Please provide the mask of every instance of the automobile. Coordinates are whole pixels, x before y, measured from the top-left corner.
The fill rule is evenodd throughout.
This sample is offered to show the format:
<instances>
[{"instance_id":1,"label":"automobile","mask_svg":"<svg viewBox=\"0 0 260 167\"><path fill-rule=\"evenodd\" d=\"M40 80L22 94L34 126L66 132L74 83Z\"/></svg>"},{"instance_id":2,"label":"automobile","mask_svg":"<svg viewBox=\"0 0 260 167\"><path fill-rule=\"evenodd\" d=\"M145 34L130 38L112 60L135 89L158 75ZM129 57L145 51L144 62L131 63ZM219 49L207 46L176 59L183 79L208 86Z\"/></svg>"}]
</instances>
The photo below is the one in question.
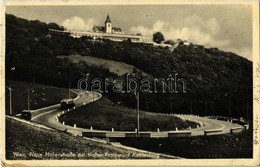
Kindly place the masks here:
<instances>
[{"instance_id":1,"label":"automobile","mask_svg":"<svg viewBox=\"0 0 260 167\"><path fill-rule=\"evenodd\" d=\"M76 105L75 104L73 99L65 99L61 100L61 108L64 109L72 108Z\"/></svg>"},{"instance_id":2,"label":"automobile","mask_svg":"<svg viewBox=\"0 0 260 167\"><path fill-rule=\"evenodd\" d=\"M31 110L23 110L21 113L21 118L27 120L31 120L32 115Z\"/></svg>"}]
</instances>

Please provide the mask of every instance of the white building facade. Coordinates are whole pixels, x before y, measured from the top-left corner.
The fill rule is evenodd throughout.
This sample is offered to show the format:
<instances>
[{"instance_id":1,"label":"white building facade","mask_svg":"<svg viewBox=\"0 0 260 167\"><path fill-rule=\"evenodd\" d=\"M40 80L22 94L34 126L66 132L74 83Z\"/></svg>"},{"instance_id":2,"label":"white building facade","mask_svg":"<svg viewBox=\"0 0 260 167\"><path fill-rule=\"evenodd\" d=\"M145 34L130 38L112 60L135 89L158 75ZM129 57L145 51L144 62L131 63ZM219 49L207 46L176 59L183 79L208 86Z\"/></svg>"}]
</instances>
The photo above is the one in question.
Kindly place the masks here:
<instances>
[{"instance_id":1,"label":"white building facade","mask_svg":"<svg viewBox=\"0 0 260 167\"><path fill-rule=\"evenodd\" d=\"M151 36L143 36L142 34L138 33L136 35L132 34L125 34L120 27L113 27L112 24L109 14L108 14L104 24L106 25L102 26L97 26L95 25L92 30L93 31L64 31L52 29L49 29L49 32L53 34L67 35L71 36L75 38L79 38L83 36L93 38L93 40L99 39L100 40L104 39L108 39L112 41L118 41L131 40L132 42L141 43L153 43L153 40Z\"/></svg>"}]
</instances>

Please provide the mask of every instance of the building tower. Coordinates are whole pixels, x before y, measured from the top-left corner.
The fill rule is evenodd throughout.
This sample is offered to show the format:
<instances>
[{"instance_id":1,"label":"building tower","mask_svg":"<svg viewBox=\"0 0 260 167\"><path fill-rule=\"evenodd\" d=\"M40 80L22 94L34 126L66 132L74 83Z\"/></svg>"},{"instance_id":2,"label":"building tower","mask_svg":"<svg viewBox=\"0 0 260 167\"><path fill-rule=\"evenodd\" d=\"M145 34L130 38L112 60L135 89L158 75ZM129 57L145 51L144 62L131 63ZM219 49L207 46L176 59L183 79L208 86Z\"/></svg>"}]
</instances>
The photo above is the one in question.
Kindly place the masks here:
<instances>
[{"instance_id":1,"label":"building tower","mask_svg":"<svg viewBox=\"0 0 260 167\"><path fill-rule=\"evenodd\" d=\"M105 23L105 33L112 33L112 24L108 13Z\"/></svg>"}]
</instances>

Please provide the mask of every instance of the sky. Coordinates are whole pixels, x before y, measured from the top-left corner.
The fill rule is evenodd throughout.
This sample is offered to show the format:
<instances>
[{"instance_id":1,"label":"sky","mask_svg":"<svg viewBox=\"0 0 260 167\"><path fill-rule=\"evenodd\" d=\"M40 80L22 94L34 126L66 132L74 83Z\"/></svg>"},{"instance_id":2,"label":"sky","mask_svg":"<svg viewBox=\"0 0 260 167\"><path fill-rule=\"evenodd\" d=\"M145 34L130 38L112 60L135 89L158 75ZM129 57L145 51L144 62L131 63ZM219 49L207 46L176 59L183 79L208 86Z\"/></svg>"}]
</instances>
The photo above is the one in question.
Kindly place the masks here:
<instances>
[{"instance_id":1,"label":"sky","mask_svg":"<svg viewBox=\"0 0 260 167\"><path fill-rule=\"evenodd\" d=\"M19 17L31 20L38 20L49 23L54 22L64 27L68 30L89 30L95 25L99 25L103 26L107 15L109 13L113 26L122 28L124 32L132 34L141 33L144 35L151 35L158 31L162 33L166 39L171 39L175 40L179 38L183 40L208 47L216 47L222 50L233 52L250 60L252 60L252 7L249 5L91 5L87 6L8 6L6 9L6 13L15 15Z\"/></svg>"}]
</instances>

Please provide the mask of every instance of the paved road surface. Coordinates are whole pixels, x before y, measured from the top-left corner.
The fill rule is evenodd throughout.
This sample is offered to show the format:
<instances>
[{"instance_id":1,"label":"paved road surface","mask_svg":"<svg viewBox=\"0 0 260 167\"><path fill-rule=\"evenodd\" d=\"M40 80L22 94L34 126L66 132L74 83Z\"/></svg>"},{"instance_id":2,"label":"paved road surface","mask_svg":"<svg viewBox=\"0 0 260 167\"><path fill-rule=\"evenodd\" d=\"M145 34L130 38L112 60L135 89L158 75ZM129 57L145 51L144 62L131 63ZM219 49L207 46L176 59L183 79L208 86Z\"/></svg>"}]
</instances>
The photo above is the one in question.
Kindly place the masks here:
<instances>
[{"instance_id":1,"label":"paved road surface","mask_svg":"<svg viewBox=\"0 0 260 167\"><path fill-rule=\"evenodd\" d=\"M201 127L187 130L185 131L192 131L191 135L193 136L204 135L205 130L206 131L217 131L209 133L209 135L212 135L230 133L230 128L237 128L242 127L243 129L243 126L236 124L230 122L212 119L190 115L175 115L185 120L189 120L197 122L203 124ZM38 115L32 118L32 121L42 124L55 129L69 132L75 135L82 135L82 132L91 131L90 129L78 128L73 127L68 125L64 125L61 123L57 121L57 117L62 114L63 114L64 110L60 109L60 105L56 105L56 106L45 109L45 111ZM79 95L77 99L75 101L76 107L78 107L89 103L99 99L101 96L101 94L93 92L86 92L88 93L77 91L78 95ZM91 132L105 132L107 131L98 130L94 130ZM175 131L168 131L171 132L177 132ZM69 111L72 112L74 111Z\"/></svg>"},{"instance_id":2,"label":"paved road surface","mask_svg":"<svg viewBox=\"0 0 260 167\"><path fill-rule=\"evenodd\" d=\"M71 132L76 135L77 134L81 134L82 131L87 131L84 129L80 128L76 128L66 125L64 125L56 120L57 116L62 114L66 110L60 109L60 105L55 106L57 107L51 107L50 110L46 109L47 110L43 113L32 118L32 121L45 125L52 128L60 130L65 131ZM75 101L76 106L74 107L78 107L91 102L98 100L101 96L101 94L94 92L89 92L87 93L76 90L79 96ZM71 111L69 112L74 112L72 111Z\"/></svg>"},{"instance_id":3,"label":"paved road surface","mask_svg":"<svg viewBox=\"0 0 260 167\"><path fill-rule=\"evenodd\" d=\"M211 131L218 130L222 130L222 132L216 132L213 134L221 134L230 133L230 129L233 128L238 128L242 127L243 128L241 125L230 122L213 119L210 119L206 117L201 117L190 115L175 115L177 116L184 119L185 120L197 121L202 123L204 125L198 128L196 128L189 130L192 132L192 136L200 135L204 135L204 131L207 130L213 130Z\"/></svg>"}]
</instances>

